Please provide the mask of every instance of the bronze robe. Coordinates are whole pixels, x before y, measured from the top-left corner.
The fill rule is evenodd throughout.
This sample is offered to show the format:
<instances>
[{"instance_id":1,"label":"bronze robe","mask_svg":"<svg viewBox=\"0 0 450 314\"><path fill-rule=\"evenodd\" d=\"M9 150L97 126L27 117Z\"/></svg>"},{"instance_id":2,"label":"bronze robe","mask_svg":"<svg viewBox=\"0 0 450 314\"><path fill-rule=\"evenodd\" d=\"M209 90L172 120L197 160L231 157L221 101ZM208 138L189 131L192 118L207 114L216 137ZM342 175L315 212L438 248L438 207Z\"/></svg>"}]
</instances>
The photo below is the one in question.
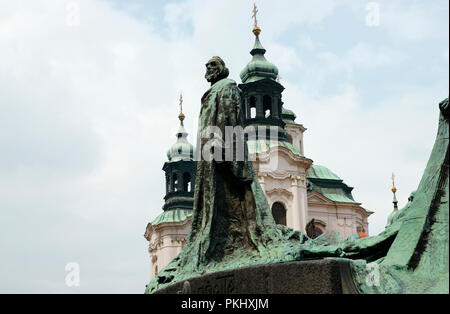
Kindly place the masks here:
<instances>
[{"instance_id":1,"label":"bronze robe","mask_svg":"<svg viewBox=\"0 0 450 314\"><path fill-rule=\"evenodd\" d=\"M226 263L230 261L266 259L280 254L271 244L281 239L281 235L276 226L266 199L253 169L252 163L248 158L248 153L245 143L244 160L238 161L235 153L231 161L225 161L225 150L222 146L222 161L208 161L197 158L197 169L194 199L194 212L191 232L187 241L181 261L181 265L193 263L193 267L198 269L205 265L212 267L217 264ZM243 112L241 108L240 91L235 82L229 79L223 79L216 83L203 95L199 123L199 133L210 126L214 126L221 130L222 141L225 141L226 126L243 126ZM197 152L201 152L209 138L203 138L197 148ZM233 150L235 152L240 139L243 143L243 132L241 138L234 137Z\"/></svg>"}]
</instances>

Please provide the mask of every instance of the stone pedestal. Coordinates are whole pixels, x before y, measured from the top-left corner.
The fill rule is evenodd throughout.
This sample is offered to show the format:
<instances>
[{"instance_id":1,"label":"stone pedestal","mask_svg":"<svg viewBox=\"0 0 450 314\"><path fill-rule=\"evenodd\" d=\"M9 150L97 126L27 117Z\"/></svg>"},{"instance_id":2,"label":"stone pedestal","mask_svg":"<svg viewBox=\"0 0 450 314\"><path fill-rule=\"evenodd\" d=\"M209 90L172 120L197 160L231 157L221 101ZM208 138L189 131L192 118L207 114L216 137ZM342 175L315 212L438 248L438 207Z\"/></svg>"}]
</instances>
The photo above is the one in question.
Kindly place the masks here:
<instances>
[{"instance_id":1,"label":"stone pedestal","mask_svg":"<svg viewBox=\"0 0 450 314\"><path fill-rule=\"evenodd\" d=\"M155 294L351 294L358 293L353 283L350 270L346 261L338 260L317 260L311 261L292 262L254 266L218 272L194 278L168 286L155 292Z\"/></svg>"}]
</instances>

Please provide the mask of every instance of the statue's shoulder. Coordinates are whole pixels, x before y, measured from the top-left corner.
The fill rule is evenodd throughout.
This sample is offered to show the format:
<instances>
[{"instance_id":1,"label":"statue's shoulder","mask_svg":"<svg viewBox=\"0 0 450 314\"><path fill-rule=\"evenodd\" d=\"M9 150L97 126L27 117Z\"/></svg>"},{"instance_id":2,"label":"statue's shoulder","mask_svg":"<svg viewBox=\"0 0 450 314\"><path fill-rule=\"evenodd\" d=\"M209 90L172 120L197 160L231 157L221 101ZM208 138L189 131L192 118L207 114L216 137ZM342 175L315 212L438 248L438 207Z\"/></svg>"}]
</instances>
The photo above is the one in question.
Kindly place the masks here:
<instances>
[{"instance_id":1,"label":"statue's shoulder","mask_svg":"<svg viewBox=\"0 0 450 314\"><path fill-rule=\"evenodd\" d=\"M236 83L235 81L231 79L226 78L219 81L215 84L214 84L213 88L215 89L219 89L223 90L224 89L229 89L238 88Z\"/></svg>"}]
</instances>

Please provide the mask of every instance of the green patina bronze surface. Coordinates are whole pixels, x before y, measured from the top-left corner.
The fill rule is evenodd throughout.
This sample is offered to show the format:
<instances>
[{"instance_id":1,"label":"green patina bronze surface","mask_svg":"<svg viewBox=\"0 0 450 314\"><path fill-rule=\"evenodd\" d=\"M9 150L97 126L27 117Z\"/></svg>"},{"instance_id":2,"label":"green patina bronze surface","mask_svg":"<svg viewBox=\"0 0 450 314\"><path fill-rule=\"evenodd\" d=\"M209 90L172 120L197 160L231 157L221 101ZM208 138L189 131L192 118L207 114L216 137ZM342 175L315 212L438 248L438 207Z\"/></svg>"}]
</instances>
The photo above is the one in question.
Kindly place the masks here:
<instances>
[{"instance_id":1,"label":"green patina bronze surface","mask_svg":"<svg viewBox=\"0 0 450 314\"><path fill-rule=\"evenodd\" d=\"M441 110L438 135L430 158L414 198L392 221L385 231L376 236L362 239L341 239L336 235L325 235L313 240L301 233L285 227L276 226L266 199L257 179L247 152L245 161L210 162L202 160L197 162L197 175L194 198L194 210L192 228L184 250L147 285L146 293L151 293L167 285L207 273L253 265L312 259L336 258L349 260L354 281L360 293L449 293L448 166L448 99L440 104ZM202 98L199 132L209 126L217 126L224 132L224 127L242 125L242 113L240 107L240 92L234 81L225 78L215 82Z\"/></svg>"}]
</instances>

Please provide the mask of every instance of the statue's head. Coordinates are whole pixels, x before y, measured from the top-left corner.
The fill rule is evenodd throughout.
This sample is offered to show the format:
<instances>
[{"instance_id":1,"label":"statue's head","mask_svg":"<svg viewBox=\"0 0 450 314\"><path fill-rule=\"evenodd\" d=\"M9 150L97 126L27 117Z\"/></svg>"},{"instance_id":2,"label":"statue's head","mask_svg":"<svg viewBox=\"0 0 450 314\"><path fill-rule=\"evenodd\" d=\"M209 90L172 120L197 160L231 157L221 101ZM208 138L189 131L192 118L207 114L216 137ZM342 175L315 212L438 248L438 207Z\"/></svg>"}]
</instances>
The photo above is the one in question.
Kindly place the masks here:
<instances>
[{"instance_id":1,"label":"statue's head","mask_svg":"<svg viewBox=\"0 0 450 314\"><path fill-rule=\"evenodd\" d=\"M229 71L224 62L220 57L216 56L213 56L206 64L206 72L205 76L206 80L212 84L220 80L228 77L229 73Z\"/></svg>"}]
</instances>

